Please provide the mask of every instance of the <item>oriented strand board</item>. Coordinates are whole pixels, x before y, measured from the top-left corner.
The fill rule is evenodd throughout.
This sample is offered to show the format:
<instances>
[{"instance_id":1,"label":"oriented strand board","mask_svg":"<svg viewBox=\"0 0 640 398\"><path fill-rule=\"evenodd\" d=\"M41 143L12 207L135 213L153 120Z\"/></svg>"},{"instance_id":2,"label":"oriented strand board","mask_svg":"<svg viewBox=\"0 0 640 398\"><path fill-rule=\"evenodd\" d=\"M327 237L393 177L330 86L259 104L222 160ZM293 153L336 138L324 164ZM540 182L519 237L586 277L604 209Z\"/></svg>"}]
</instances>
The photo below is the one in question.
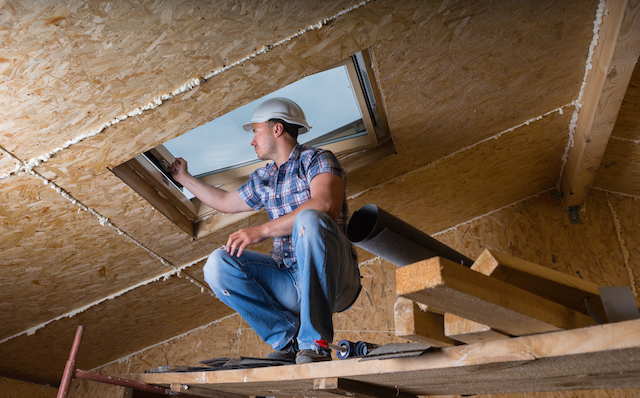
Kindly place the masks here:
<instances>
[{"instance_id":1,"label":"oriented strand board","mask_svg":"<svg viewBox=\"0 0 640 398\"><path fill-rule=\"evenodd\" d=\"M595 188L636 196L640 196L640 176L637 172L640 168L640 142L617 139L613 136L609 141L594 183Z\"/></svg>"},{"instance_id":2,"label":"oriented strand board","mask_svg":"<svg viewBox=\"0 0 640 398\"><path fill-rule=\"evenodd\" d=\"M207 291L202 292L199 288L183 278L173 276L168 279L150 283L84 311L71 318L64 318L49 325L30 336L19 336L0 346L0 357L4 358L0 366L0 373L18 379L53 384L59 381L69 354L77 325L86 326L77 361L77 368L89 370L166 340L224 317L233 312ZM199 271L193 269L194 278L200 278Z\"/></svg>"},{"instance_id":3,"label":"oriented strand board","mask_svg":"<svg viewBox=\"0 0 640 398\"><path fill-rule=\"evenodd\" d=\"M0 175L13 171L19 163L11 154L7 152L2 148L0 146Z\"/></svg>"},{"instance_id":4,"label":"oriented strand board","mask_svg":"<svg viewBox=\"0 0 640 398\"><path fill-rule=\"evenodd\" d=\"M640 140L640 67L636 64L628 87L625 96L621 105L618 117L611 136L635 140Z\"/></svg>"},{"instance_id":5,"label":"oriented strand board","mask_svg":"<svg viewBox=\"0 0 640 398\"><path fill-rule=\"evenodd\" d=\"M626 285L630 287L635 295L636 299L640 298L640 249L640 232L637 227L640 223L640 201L612 194L606 194L607 198L612 210L612 217L615 223L619 226L620 232L618 243L623 254L623 262L618 267L624 274L625 270L628 277ZM617 285L625 285L622 277L620 281Z\"/></svg>"},{"instance_id":6,"label":"oriented strand board","mask_svg":"<svg viewBox=\"0 0 640 398\"><path fill-rule=\"evenodd\" d=\"M97 218L76 206L37 179L30 176L15 175L4 181L8 183L0 185L0 270L3 276L0 280L0 336L1 340L116 293L136 283L170 270L135 244L112 229L101 226Z\"/></svg>"},{"instance_id":7,"label":"oriented strand board","mask_svg":"<svg viewBox=\"0 0 640 398\"><path fill-rule=\"evenodd\" d=\"M599 286L613 286L628 285L629 281L610 211L606 202L606 194L594 189L593 196L586 201L585 211L581 216L582 224L571 225L559 199L555 199L547 192L514 204L504 209L468 223L438 236L438 239L458 250L468 254L472 258L477 258L485 248L488 248L578 277L594 283ZM621 203L635 203L634 199L624 198ZM632 213L620 213L619 218L630 217ZM627 210L632 209L632 205L623 209Z\"/></svg>"},{"instance_id":8,"label":"oriented strand board","mask_svg":"<svg viewBox=\"0 0 640 398\"><path fill-rule=\"evenodd\" d=\"M2 114L14 116L1 122L0 145L23 159L37 156L126 112L151 102L154 96L170 92L195 77L202 76L255 52L263 46L274 43L353 5L352 0L302 6L296 1L279 1L248 3L171 2L151 4L133 2L91 3L81 1L51 2L32 2L6 3L1 6L0 25L6 27L8 34L4 41L5 48L0 65L0 75L4 76Z\"/></svg>"},{"instance_id":9,"label":"oriented strand board","mask_svg":"<svg viewBox=\"0 0 640 398\"><path fill-rule=\"evenodd\" d=\"M570 118L569 111L563 114L553 113L527 126L523 126L494 140L490 140L431 165L420 168L364 192L350 201L350 208L355 211L366 204L373 203L427 233L434 233L501 207L528 196L537 194L554 186L558 179L567 138L566 134ZM459 251L469 256L466 250Z\"/></svg>"},{"instance_id":10,"label":"oriented strand board","mask_svg":"<svg viewBox=\"0 0 640 398\"><path fill-rule=\"evenodd\" d=\"M177 339L173 339L162 344L137 353L128 359L129 368L128 372L139 373L158 367L171 365L176 366L199 366L199 361L220 357L226 357L230 358L237 357L240 346L240 342L244 340L246 324L239 315L235 314L217 322L211 324L206 327L197 329L186 335ZM245 333L252 333L250 329Z\"/></svg>"},{"instance_id":11,"label":"oriented strand board","mask_svg":"<svg viewBox=\"0 0 640 398\"><path fill-rule=\"evenodd\" d=\"M358 182L349 188L358 191L375 185L527 121L558 107L566 105L578 97L593 30L597 1L570 2L538 1L533 2L503 1L498 4L468 1L387 3L376 2L370 7L376 12L383 7L395 7L393 37L380 36L374 48L395 146L398 155L356 172Z\"/></svg>"},{"instance_id":12,"label":"oriented strand board","mask_svg":"<svg viewBox=\"0 0 640 398\"><path fill-rule=\"evenodd\" d=\"M10 379L4 377L0 377L0 398L16 398L20 397L41 398L55 398L58 390L50 386L39 385Z\"/></svg>"}]
</instances>

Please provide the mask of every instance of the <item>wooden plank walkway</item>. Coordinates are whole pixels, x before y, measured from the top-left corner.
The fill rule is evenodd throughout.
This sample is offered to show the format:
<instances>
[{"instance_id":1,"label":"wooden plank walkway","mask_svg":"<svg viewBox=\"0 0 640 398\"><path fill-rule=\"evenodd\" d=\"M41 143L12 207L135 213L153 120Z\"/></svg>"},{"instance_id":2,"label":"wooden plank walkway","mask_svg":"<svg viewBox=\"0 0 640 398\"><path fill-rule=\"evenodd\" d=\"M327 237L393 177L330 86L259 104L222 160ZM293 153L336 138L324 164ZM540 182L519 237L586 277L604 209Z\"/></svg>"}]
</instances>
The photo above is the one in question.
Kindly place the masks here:
<instances>
[{"instance_id":1,"label":"wooden plank walkway","mask_svg":"<svg viewBox=\"0 0 640 398\"><path fill-rule=\"evenodd\" d=\"M167 386L195 395L221 397L228 397L228 393L249 396L301 397L347 395L357 397L373 396L384 397L391 391L414 395L442 395L557 391L585 389L640 388L640 319L616 323L519 337L502 340L434 349L419 357L361 361L359 358L320 363L265 368L186 373L142 374L126 375L129 379ZM340 380L356 381L359 388L350 395L343 391L354 383L340 383ZM363 384L373 386L370 390L363 392Z\"/></svg>"}]
</instances>

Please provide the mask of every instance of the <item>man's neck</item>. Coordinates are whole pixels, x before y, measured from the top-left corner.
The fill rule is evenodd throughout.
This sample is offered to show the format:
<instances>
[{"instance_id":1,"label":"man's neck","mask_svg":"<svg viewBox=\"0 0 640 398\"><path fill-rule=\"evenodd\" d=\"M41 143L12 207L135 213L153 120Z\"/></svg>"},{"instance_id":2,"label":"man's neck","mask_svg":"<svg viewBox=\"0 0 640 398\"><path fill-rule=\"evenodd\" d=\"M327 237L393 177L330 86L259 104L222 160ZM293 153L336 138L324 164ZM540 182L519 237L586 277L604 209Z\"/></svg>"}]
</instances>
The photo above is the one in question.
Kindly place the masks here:
<instances>
[{"instance_id":1,"label":"man's neck","mask_svg":"<svg viewBox=\"0 0 640 398\"><path fill-rule=\"evenodd\" d=\"M289 142L283 143L281 147L279 149L279 154L277 159L272 159L275 163L278 168L288 160L293 150L297 144L297 141L292 141L294 142Z\"/></svg>"}]
</instances>

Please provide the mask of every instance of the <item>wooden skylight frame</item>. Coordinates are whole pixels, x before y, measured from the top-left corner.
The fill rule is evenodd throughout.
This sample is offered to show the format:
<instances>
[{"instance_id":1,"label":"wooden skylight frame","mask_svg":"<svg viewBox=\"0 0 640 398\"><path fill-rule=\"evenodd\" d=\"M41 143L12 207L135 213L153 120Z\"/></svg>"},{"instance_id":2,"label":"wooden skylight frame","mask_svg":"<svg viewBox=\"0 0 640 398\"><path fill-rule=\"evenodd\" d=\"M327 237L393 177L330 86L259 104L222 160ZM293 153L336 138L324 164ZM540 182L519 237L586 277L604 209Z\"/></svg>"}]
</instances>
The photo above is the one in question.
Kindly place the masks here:
<instances>
[{"instance_id":1,"label":"wooden skylight frame","mask_svg":"<svg viewBox=\"0 0 640 398\"><path fill-rule=\"evenodd\" d=\"M210 225L206 228L204 221L212 217L225 218L224 225L248 216L253 212L230 217L216 211L194 198L190 200L183 194L178 184L167 173L168 165L174 161L174 157L162 144L112 169L113 172L158 210L192 237L197 237L213 232ZM327 70L342 66L346 67L362 116L367 134L323 145L314 145L312 140L311 145L330 150L339 158L348 172L364 166L369 163L395 153L395 149L391 140L385 110L372 66L372 59L369 50L365 50L325 69ZM269 163L264 161L254 161L236 167L200 177L202 182L228 190L236 189L246 182L251 172ZM221 226L217 222L213 225Z\"/></svg>"}]
</instances>

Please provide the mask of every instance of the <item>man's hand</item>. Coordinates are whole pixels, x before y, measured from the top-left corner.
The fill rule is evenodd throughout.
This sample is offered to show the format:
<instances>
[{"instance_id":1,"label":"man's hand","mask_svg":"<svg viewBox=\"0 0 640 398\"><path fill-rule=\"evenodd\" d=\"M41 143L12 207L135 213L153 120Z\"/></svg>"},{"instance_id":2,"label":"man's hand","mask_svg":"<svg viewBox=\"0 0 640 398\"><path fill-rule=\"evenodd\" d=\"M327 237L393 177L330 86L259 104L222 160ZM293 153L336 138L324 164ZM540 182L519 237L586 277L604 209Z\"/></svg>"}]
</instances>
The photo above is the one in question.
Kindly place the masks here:
<instances>
[{"instance_id":1,"label":"man's hand","mask_svg":"<svg viewBox=\"0 0 640 398\"><path fill-rule=\"evenodd\" d=\"M187 162L182 157L177 157L170 167L171 173L174 179L178 182L184 185L184 177L189 175L188 170Z\"/></svg>"},{"instance_id":2,"label":"man's hand","mask_svg":"<svg viewBox=\"0 0 640 398\"><path fill-rule=\"evenodd\" d=\"M240 257L244 249L251 244L259 243L269 237L265 232L264 224L259 226L239 230L231 234L226 245L226 251L233 256L234 254L238 257Z\"/></svg>"}]
</instances>

